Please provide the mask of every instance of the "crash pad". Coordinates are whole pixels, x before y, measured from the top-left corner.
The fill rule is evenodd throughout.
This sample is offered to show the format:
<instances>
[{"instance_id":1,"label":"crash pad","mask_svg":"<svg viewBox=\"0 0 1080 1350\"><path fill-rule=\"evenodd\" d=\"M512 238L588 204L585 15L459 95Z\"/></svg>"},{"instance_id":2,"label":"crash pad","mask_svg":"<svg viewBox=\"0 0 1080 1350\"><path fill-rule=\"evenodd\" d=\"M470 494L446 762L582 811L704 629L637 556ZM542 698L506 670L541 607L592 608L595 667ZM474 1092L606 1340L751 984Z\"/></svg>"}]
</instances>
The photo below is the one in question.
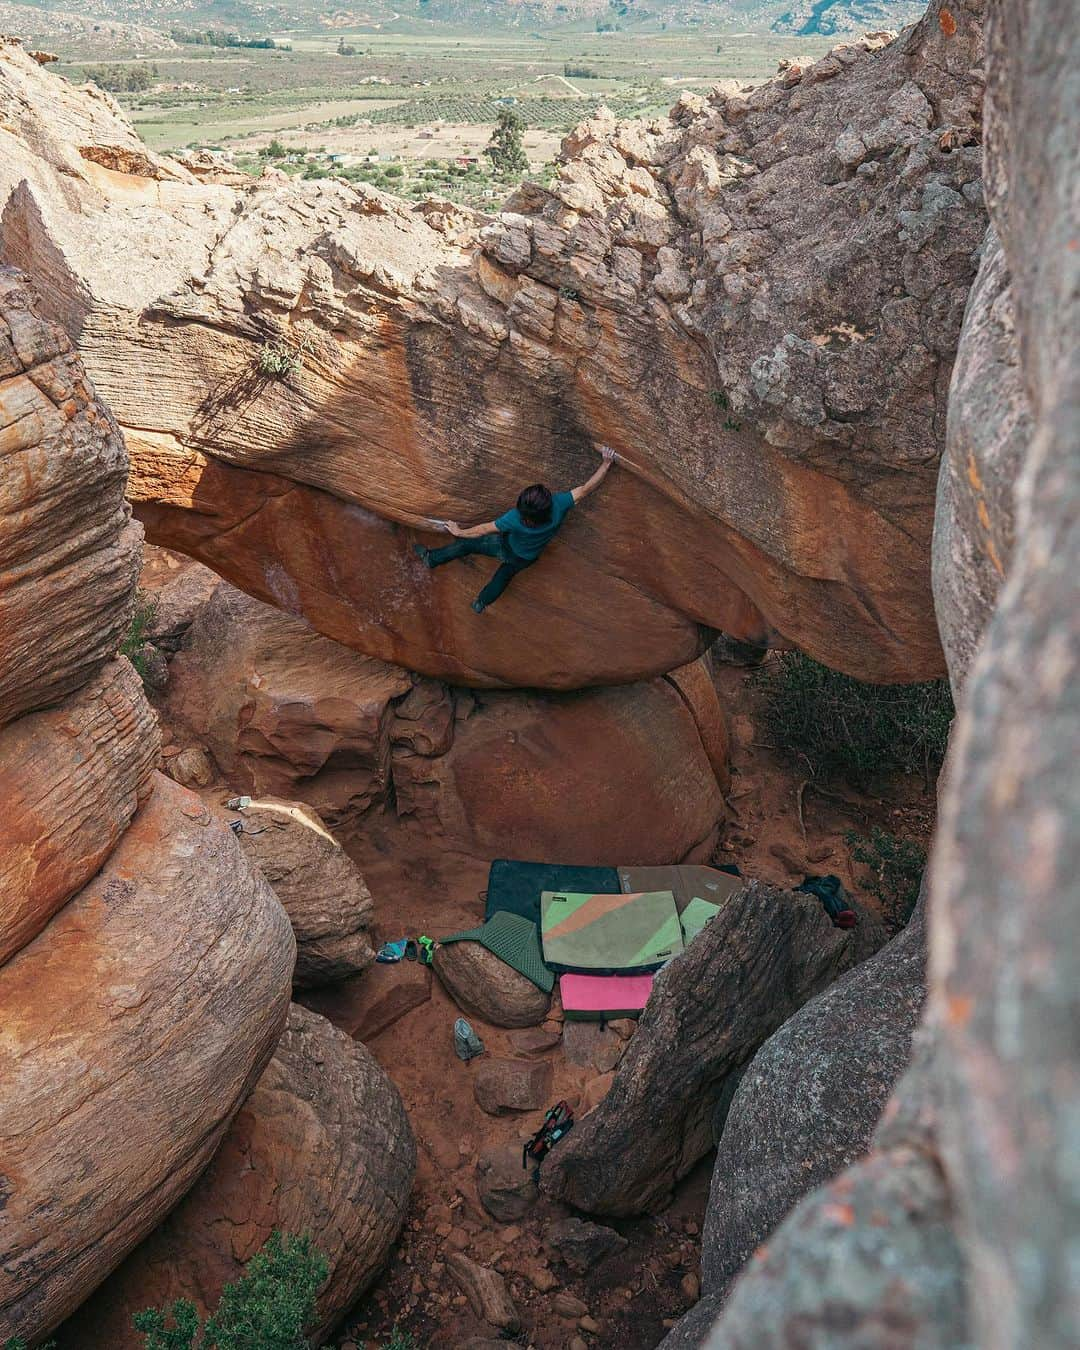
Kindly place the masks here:
<instances>
[{"instance_id":1,"label":"crash pad","mask_svg":"<svg viewBox=\"0 0 1080 1350\"><path fill-rule=\"evenodd\" d=\"M684 944L689 944L715 915L720 912L720 906L695 896L680 914L680 921L682 929Z\"/></svg>"},{"instance_id":2,"label":"crash pad","mask_svg":"<svg viewBox=\"0 0 1080 1350\"><path fill-rule=\"evenodd\" d=\"M506 912L496 912L479 928L456 933L441 939L441 946L463 941L476 941L543 991L550 993L554 986L555 977L545 963L542 955L537 925L520 915Z\"/></svg>"},{"instance_id":3,"label":"crash pad","mask_svg":"<svg viewBox=\"0 0 1080 1350\"><path fill-rule=\"evenodd\" d=\"M539 925L540 919L540 897L544 890L598 893L617 893L621 890L618 873L612 867L577 866L500 859L492 862L489 874L484 917L489 918L496 912L516 913Z\"/></svg>"},{"instance_id":4,"label":"crash pad","mask_svg":"<svg viewBox=\"0 0 1080 1350\"><path fill-rule=\"evenodd\" d=\"M673 865L660 867L619 867L620 888L625 894L664 889L672 891L678 911L682 913L694 898L698 898L714 904L720 904L745 886L747 879L716 869L699 865Z\"/></svg>"},{"instance_id":5,"label":"crash pad","mask_svg":"<svg viewBox=\"0 0 1080 1350\"><path fill-rule=\"evenodd\" d=\"M560 998L565 1017L573 1021L601 1021L619 1018L636 1018L647 1003L653 986L653 975L606 975L563 974L560 978Z\"/></svg>"},{"instance_id":6,"label":"crash pad","mask_svg":"<svg viewBox=\"0 0 1080 1350\"><path fill-rule=\"evenodd\" d=\"M683 950L683 939L672 891L666 890L633 894L583 893L544 891L541 900L541 941L545 964L557 971L603 974L640 973L656 969Z\"/></svg>"}]
</instances>

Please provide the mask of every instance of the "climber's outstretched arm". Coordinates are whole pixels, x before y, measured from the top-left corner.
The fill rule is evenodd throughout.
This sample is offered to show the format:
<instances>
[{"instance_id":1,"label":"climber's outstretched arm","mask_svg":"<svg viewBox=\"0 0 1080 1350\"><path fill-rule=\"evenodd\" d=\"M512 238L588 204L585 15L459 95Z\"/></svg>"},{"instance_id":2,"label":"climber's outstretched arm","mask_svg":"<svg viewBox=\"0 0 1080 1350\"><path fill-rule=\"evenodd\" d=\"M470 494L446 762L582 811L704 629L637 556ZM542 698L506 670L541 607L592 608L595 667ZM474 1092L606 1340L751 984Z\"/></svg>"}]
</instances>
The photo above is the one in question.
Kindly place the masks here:
<instances>
[{"instance_id":1,"label":"climber's outstretched arm","mask_svg":"<svg viewBox=\"0 0 1080 1350\"><path fill-rule=\"evenodd\" d=\"M571 491L575 503L579 502L593 492L599 486L610 470L617 457L617 453L611 446L603 445L600 449L602 461L598 468L587 481Z\"/></svg>"},{"instance_id":2,"label":"climber's outstretched arm","mask_svg":"<svg viewBox=\"0 0 1080 1350\"><path fill-rule=\"evenodd\" d=\"M454 521L446 521L446 528L450 533L460 538L476 538L491 534L498 533L498 526L493 522L485 523L470 527L463 527Z\"/></svg>"}]
</instances>

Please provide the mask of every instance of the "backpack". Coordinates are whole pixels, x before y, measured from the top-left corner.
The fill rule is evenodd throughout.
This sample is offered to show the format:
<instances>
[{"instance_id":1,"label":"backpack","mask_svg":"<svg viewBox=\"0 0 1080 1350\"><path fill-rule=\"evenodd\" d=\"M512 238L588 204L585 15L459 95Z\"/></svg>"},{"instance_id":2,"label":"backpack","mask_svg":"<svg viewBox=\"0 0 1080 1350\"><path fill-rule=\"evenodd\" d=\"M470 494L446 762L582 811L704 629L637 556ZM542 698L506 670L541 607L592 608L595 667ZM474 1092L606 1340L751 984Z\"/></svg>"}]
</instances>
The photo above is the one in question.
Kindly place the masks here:
<instances>
[{"instance_id":1,"label":"backpack","mask_svg":"<svg viewBox=\"0 0 1080 1350\"><path fill-rule=\"evenodd\" d=\"M534 1179L538 1179L540 1165L555 1144L564 1137L573 1127L574 1122L572 1110L566 1101L561 1101L548 1110L540 1127L523 1146L523 1168L528 1169L531 1161L534 1165Z\"/></svg>"}]
</instances>

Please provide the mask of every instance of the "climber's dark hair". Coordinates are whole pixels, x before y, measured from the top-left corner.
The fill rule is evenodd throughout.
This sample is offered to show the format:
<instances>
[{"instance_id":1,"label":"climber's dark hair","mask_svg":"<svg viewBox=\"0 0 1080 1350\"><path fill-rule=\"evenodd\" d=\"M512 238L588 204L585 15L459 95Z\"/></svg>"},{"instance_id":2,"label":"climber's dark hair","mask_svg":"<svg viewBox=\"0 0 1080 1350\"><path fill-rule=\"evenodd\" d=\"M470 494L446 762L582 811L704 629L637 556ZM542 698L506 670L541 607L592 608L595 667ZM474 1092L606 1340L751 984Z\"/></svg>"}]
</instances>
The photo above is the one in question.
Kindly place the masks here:
<instances>
[{"instance_id":1,"label":"climber's dark hair","mask_svg":"<svg viewBox=\"0 0 1080 1350\"><path fill-rule=\"evenodd\" d=\"M552 495L549 489L540 483L525 488L520 494L517 501L517 508L525 524L531 526L539 526L550 522L552 511Z\"/></svg>"}]
</instances>

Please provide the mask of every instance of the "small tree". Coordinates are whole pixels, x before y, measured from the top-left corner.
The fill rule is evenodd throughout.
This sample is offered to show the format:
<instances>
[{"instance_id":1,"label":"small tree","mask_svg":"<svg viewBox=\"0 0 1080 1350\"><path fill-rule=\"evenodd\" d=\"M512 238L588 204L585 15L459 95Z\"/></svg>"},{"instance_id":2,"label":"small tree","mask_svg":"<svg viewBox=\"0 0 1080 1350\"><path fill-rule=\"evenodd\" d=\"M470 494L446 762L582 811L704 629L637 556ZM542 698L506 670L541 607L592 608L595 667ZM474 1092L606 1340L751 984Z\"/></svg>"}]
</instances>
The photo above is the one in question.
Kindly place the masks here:
<instances>
[{"instance_id":1,"label":"small tree","mask_svg":"<svg viewBox=\"0 0 1080 1350\"><path fill-rule=\"evenodd\" d=\"M286 158L289 152L286 146L275 137L264 149L261 153L267 158L278 159Z\"/></svg>"},{"instance_id":2,"label":"small tree","mask_svg":"<svg viewBox=\"0 0 1080 1350\"><path fill-rule=\"evenodd\" d=\"M239 1282L224 1286L217 1309L200 1331L197 1310L189 1300L177 1299L167 1310L147 1309L135 1315L134 1327L145 1335L145 1350L309 1350L305 1331L314 1319L317 1294L328 1273L327 1262L306 1237L284 1237L276 1230L261 1251L252 1258Z\"/></svg>"},{"instance_id":3,"label":"small tree","mask_svg":"<svg viewBox=\"0 0 1080 1350\"><path fill-rule=\"evenodd\" d=\"M494 172L502 178L518 177L528 170L528 160L523 147L522 136L526 124L520 115L511 107L503 107L499 112L496 124L490 141L484 152L491 159Z\"/></svg>"}]
</instances>

